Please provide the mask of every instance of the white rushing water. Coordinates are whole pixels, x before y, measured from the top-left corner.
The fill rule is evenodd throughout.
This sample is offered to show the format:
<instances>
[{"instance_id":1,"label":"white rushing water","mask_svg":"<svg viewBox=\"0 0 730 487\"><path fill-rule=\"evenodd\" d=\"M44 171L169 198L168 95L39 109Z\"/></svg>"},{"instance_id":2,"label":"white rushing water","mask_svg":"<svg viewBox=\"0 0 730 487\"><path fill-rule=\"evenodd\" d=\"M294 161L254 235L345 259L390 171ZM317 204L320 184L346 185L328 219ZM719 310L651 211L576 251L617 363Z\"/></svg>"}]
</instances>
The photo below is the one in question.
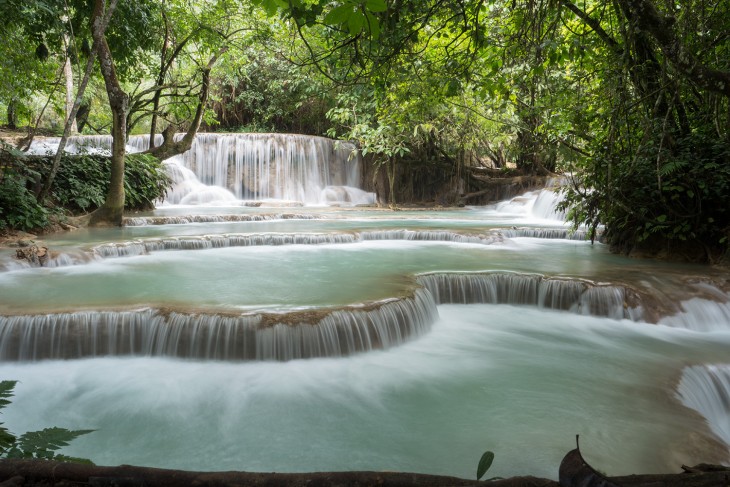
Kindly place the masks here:
<instances>
[{"instance_id":1,"label":"white rushing water","mask_svg":"<svg viewBox=\"0 0 730 487\"><path fill-rule=\"evenodd\" d=\"M83 230L47 237L50 259L40 268L13 259L14 250L0 250L0 377L20 380L12 403L3 413L3 423L15 433L52 426L96 429L63 451L102 464L132 464L184 469L274 471L375 470L415 471L472 478L482 451L496 452L491 476L531 475L557 478L557 467L579 433L585 459L609 475L677 471L682 464L730 461L728 424L730 395L730 296L722 287L728 276L710 268L624 258L585 241L585 230L570 232L555 206L562 196L552 187L497 204L463 209L386 211L351 206L375 197L358 191L358 167L331 140L301 136L200 134L192 152L169 163L178 184L153 213L129 215L125 228ZM108 138L78 138L72 145L104 147ZM282 210L283 200L308 206ZM135 151L144 147L144 139L131 139Z\"/></svg>"}]
</instances>

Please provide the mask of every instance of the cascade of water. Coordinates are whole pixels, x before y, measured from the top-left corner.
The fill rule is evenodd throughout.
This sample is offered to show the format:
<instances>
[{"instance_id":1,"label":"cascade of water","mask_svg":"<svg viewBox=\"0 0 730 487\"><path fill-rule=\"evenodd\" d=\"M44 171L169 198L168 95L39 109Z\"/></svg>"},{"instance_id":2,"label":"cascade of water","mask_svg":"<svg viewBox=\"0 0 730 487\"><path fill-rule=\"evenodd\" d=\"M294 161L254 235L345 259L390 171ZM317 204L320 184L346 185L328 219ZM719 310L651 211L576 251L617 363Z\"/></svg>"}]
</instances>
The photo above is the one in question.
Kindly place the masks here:
<instances>
[{"instance_id":1,"label":"cascade of water","mask_svg":"<svg viewBox=\"0 0 730 487\"><path fill-rule=\"evenodd\" d=\"M473 303L529 305L552 309L564 310L579 314L607 317L615 319L640 319L640 310L630 310L626 305L626 289L618 286L598 286L584 280L548 278L540 275L505 273L436 273L419 275L417 281L432 293L437 304L469 304Z\"/></svg>"},{"instance_id":2,"label":"cascade of water","mask_svg":"<svg viewBox=\"0 0 730 487\"><path fill-rule=\"evenodd\" d=\"M175 156L165 161L165 166L172 182L171 188L167 190L164 201L165 203L170 204L194 205L216 203L231 203L237 200L236 196L230 191L224 187L205 184L198 179L194 172L183 165L184 158L181 156Z\"/></svg>"},{"instance_id":3,"label":"cascade of water","mask_svg":"<svg viewBox=\"0 0 730 487\"><path fill-rule=\"evenodd\" d=\"M444 231L385 230L374 232L331 233L293 233L225 234L160 238L101 244L92 248L93 255L101 258L144 255L152 252L182 250L198 250L215 248L234 247L300 245L345 244L371 240L398 240L450 242L488 245L503 241L498 235L467 235Z\"/></svg>"},{"instance_id":4,"label":"cascade of water","mask_svg":"<svg viewBox=\"0 0 730 487\"><path fill-rule=\"evenodd\" d=\"M533 228L524 227L520 228L516 228L500 230L504 237L511 238L518 238L520 237L546 239L566 239L583 241L587 239L587 232L584 230L580 230L572 231L568 229L552 228Z\"/></svg>"},{"instance_id":5,"label":"cascade of water","mask_svg":"<svg viewBox=\"0 0 730 487\"><path fill-rule=\"evenodd\" d=\"M668 326L688 329L705 332L725 330L730 329L730 294L722 293L718 289L715 297L722 300L708 299L697 297L681 302L682 311L674 315L662 318L658 323Z\"/></svg>"},{"instance_id":6,"label":"cascade of water","mask_svg":"<svg viewBox=\"0 0 730 487\"><path fill-rule=\"evenodd\" d=\"M177 162L192 171L203 184L226 188L239 199L250 200L265 200L269 199L304 202L310 204L323 204L335 201L340 202L374 202L373 195L356 194L354 190L342 189L342 198L332 199L338 194L334 187L356 188L360 183L360 161L351 159L354 147L350 144L313 136L276 134L198 134L191 150L184 154Z\"/></svg>"},{"instance_id":7,"label":"cascade of water","mask_svg":"<svg viewBox=\"0 0 730 487\"><path fill-rule=\"evenodd\" d=\"M685 405L697 411L705 417L713 432L730 447L730 364L716 365L694 366L685 368L680 382L677 389L677 395Z\"/></svg>"},{"instance_id":8,"label":"cascade of water","mask_svg":"<svg viewBox=\"0 0 730 487\"><path fill-rule=\"evenodd\" d=\"M129 311L93 311L40 315L0 316L0 361L29 361L122 355L168 356L186 358L221 360L290 360L302 358L347 356L359 352L395 346L427 332L437 316L436 306L430 294L422 289L416 289L411 296L345 308L279 313L218 314L171 312L149 309Z\"/></svg>"},{"instance_id":9,"label":"cascade of water","mask_svg":"<svg viewBox=\"0 0 730 487\"><path fill-rule=\"evenodd\" d=\"M245 222L281 220L308 220L321 219L321 216L313 214L304 214L285 213L281 214L243 214L211 215L201 214L195 215L148 217L128 217L124 219L124 226L130 226L165 225L181 225L193 223Z\"/></svg>"},{"instance_id":10,"label":"cascade of water","mask_svg":"<svg viewBox=\"0 0 730 487\"><path fill-rule=\"evenodd\" d=\"M214 235L183 237L172 237L157 239L141 240L119 243L102 244L92 248L93 253L102 257L117 257L141 255L151 252L177 250L196 250L229 247L299 245L338 244L357 242L356 235L345 233L333 233L331 234L244 234Z\"/></svg>"},{"instance_id":11,"label":"cascade of water","mask_svg":"<svg viewBox=\"0 0 730 487\"><path fill-rule=\"evenodd\" d=\"M404 229L402 230L384 230L360 232L359 235L362 240L400 240L423 241L436 241L462 243L487 244L487 245L504 241L497 233L473 235L469 234L462 234L449 231L421 230L417 231Z\"/></svg>"},{"instance_id":12,"label":"cascade of water","mask_svg":"<svg viewBox=\"0 0 730 487\"><path fill-rule=\"evenodd\" d=\"M557 205L563 200L564 196L559 189L553 189L547 188L542 190L529 192L523 194L506 201L501 202L495 205L494 208L498 214L510 216L524 217L545 220L553 220L564 222L566 217L565 212L557 211Z\"/></svg>"}]
</instances>

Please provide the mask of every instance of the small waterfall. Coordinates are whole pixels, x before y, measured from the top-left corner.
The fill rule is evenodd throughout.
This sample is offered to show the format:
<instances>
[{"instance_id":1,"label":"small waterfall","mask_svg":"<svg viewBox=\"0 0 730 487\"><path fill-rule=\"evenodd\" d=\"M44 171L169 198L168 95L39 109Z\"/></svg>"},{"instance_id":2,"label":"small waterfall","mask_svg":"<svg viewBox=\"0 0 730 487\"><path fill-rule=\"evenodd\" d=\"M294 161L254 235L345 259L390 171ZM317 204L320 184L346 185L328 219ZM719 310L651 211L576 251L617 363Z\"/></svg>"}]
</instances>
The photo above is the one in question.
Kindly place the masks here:
<instances>
[{"instance_id":1,"label":"small waterfall","mask_svg":"<svg viewBox=\"0 0 730 487\"><path fill-rule=\"evenodd\" d=\"M237 247L297 245L350 244L364 241L383 240L398 240L448 242L489 245L502 242L503 238L498 234L484 234L474 235L443 231L384 230L380 231L342 233L266 233L223 234L156 238L99 244L86 251L67 253L54 252L42 267L55 267L85 264L98 259L146 255L152 252L191 250ZM125 220L128 226L183 224L195 222L252 221L265 221L277 219L316 219L313 215L282 214L278 215L201 215L174 217L151 217L129 218ZM0 264L0 271L11 271L34 267L26 260L11 260Z\"/></svg>"},{"instance_id":2,"label":"small waterfall","mask_svg":"<svg viewBox=\"0 0 730 487\"><path fill-rule=\"evenodd\" d=\"M195 215L171 216L151 217L129 217L124 219L124 226L130 226L165 225L171 225L197 223L242 222L272 221L275 220L308 220L321 219L321 216L312 214L301 214L285 213L283 214L239 214L217 215L207 215L203 214Z\"/></svg>"},{"instance_id":3,"label":"small waterfall","mask_svg":"<svg viewBox=\"0 0 730 487\"><path fill-rule=\"evenodd\" d=\"M178 250L196 250L231 247L302 245L338 244L357 242L357 237L352 234L343 233L321 234L285 234L229 234L182 237L176 237L103 244L93 247L92 252L101 257L118 257L142 255L152 252Z\"/></svg>"},{"instance_id":4,"label":"small waterfall","mask_svg":"<svg viewBox=\"0 0 730 487\"><path fill-rule=\"evenodd\" d=\"M584 230L579 230L573 231L569 229L551 228L544 228L514 227L516 228L500 230L500 233L507 238L517 238L522 237L544 239L563 239L583 241L587 239L587 232Z\"/></svg>"},{"instance_id":5,"label":"small waterfall","mask_svg":"<svg viewBox=\"0 0 730 487\"><path fill-rule=\"evenodd\" d=\"M563 200L564 196L559 189L546 188L542 190L528 192L506 201L496 204L495 208L497 213L501 214L540 219L554 220L564 222L566 217L565 212L557 211L557 205Z\"/></svg>"},{"instance_id":6,"label":"small waterfall","mask_svg":"<svg viewBox=\"0 0 730 487\"><path fill-rule=\"evenodd\" d=\"M400 230L387 230L360 232L359 235L362 240L400 240L423 241L433 241L482 244L490 245L490 244L502 242L504 240L497 234L481 234L477 235L467 234L462 234L449 231L437 231L431 230L417 231L404 229Z\"/></svg>"},{"instance_id":7,"label":"small waterfall","mask_svg":"<svg viewBox=\"0 0 730 487\"><path fill-rule=\"evenodd\" d=\"M142 355L217 360L288 360L319 357L338 357L371 350L393 347L427 332L437 317L436 306L430 294L422 289L415 289L411 296L362 305L333 309L298 311L282 313L217 314L179 312L149 309L130 311L91 311L42 315L0 316L0 361L34 361L48 359L69 359L115 355Z\"/></svg>"},{"instance_id":8,"label":"small waterfall","mask_svg":"<svg viewBox=\"0 0 730 487\"><path fill-rule=\"evenodd\" d=\"M697 297L681 302L682 311L674 315L665 317L660 320L659 324L673 327L690 329L695 331L706 332L726 330L730 330L730 295L717 290L713 296L720 300Z\"/></svg>"},{"instance_id":9,"label":"small waterfall","mask_svg":"<svg viewBox=\"0 0 730 487\"><path fill-rule=\"evenodd\" d=\"M435 301L439 304L470 304L474 303L528 305L544 308L568 311L579 314L606 317L614 319L639 319L640 311L629 309L626 304L626 289L619 286L596 285L585 280L550 278L539 275L504 273L436 273L417 276L418 282L433 294Z\"/></svg>"},{"instance_id":10,"label":"small waterfall","mask_svg":"<svg viewBox=\"0 0 730 487\"><path fill-rule=\"evenodd\" d=\"M697 411L705 417L711 429L726 445L730 446L730 364L692 366L684 369L677 391L677 395L684 405Z\"/></svg>"}]
</instances>

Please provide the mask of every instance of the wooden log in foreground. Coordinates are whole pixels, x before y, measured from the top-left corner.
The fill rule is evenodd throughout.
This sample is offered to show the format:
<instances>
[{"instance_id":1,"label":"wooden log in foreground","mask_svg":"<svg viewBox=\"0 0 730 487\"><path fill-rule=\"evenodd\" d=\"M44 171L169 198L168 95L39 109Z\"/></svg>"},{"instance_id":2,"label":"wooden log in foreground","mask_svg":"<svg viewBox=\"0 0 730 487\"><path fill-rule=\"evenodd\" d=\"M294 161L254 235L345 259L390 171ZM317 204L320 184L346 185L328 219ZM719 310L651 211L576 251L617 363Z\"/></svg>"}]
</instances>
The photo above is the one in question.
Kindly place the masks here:
<instances>
[{"instance_id":1,"label":"wooden log in foreground","mask_svg":"<svg viewBox=\"0 0 730 487\"><path fill-rule=\"evenodd\" d=\"M185 486L210 487L264 486L268 487L287 486L327 487L342 486L390 486L394 487L439 486L470 486L483 485L483 482L452 477L412 473L386 472L337 472L289 473L209 472L197 472L130 466L109 467L38 460L0 459L0 487L17 486L68 486L87 485L93 487L172 487ZM495 487L558 487L557 482L531 477L516 477L489 483Z\"/></svg>"},{"instance_id":2,"label":"wooden log in foreground","mask_svg":"<svg viewBox=\"0 0 730 487\"><path fill-rule=\"evenodd\" d=\"M423 486L467 486L512 487L560 487L557 481L527 476L482 482L445 476L412 473L390 472L348 472L280 473L220 472L202 472L171 470L123 465L114 467L89 465L40 460L0 459L0 487L21 486L49 486L64 487L79 486L102 487L175 487L179 486L216 487L264 486L268 487L289 486L299 487L374 486L410 487ZM610 483L622 487L730 487L730 468L707 465L699 465L691 468L684 467L685 473L669 474L635 475L606 478Z\"/></svg>"}]
</instances>

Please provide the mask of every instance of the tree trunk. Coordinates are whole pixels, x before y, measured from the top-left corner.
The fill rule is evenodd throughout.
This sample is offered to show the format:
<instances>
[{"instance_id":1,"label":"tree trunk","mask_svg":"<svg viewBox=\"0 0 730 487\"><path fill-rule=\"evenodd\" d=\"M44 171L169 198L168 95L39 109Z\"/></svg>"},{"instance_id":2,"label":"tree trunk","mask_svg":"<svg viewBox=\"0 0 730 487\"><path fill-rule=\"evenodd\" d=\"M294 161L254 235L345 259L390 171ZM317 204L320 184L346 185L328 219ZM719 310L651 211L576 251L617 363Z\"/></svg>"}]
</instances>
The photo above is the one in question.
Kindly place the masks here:
<instances>
[{"instance_id":1,"label":"tree trunk","mask_svg":"<svg viewBox=\"0 0 730 487\"><path fill-rule=\"evenodd\" d=\"M72 128L75 124L76 115L82 103L84 93L90 79L96 57L100 49L96 36L92 50L88 57L87 63L83 79L79 85L77 95L64 126L64 131L61 138L53 161L51 170L38 196L38 200L41 204L50 191L59 168L62 156L66 146L67 140ZM98 18L93 15L91 20L93 33L96 29L101 32L101 39L116 6L117 0L111 0L105 14L103 6L103 0L96 2L102 4L99 10Z\"/></svg>"},{"instance_id":2,"label":"tree trunk","mask_svg":"<svg viewBox=\"0 0 730 487\"><path fill-rule=\"evenodd\" d=\"M396 199L394 187L395 183L396 169L396 161L395 163L396 156L390 156L389 160L386 166L386 172L388 177L389 187L389 205L391 209L396 209Z\"/></svg>"},{"instance_id":3,"label":"tree trunk","mask_svg":"<svg viewBox=\"0 0 730 487\"><path fill-rule=\"evenodd\" d=\"M202 70L202 83L199 95L199 102L194 117L188 130L184 136L178 142L174 141L174 136L175 128L172 124L167 126L163 133L163 144L157 147L152 147L144 153L148 153L161 160L163 160L185 152L189 150L200 126L209 96L210 88L210 71L220 55L221 55L228 49L224 47L216 54L212 56L207 65Z\"/></svg>"},{"instance_id":4,"label":"tree trunk","mask_svg":"<svg viewBox=\"0 0 730 487\"><path fill-rule=\"evenodd\" d=\"M65 97L65 115L67 122L70 118L71 122L69 133L72 134L78 133L74 110L73 73L70 56L67 54L64 64L65 88L66 86ZM68 36L64 36L65 43L68 47Z\"/></svg>"},{"instance_id":5,"label":"tree trunk","mask_svg":"<svg viewBox=\"0 0 730 487\"><path fill-rule=\"evenodd\" d=\"M125 201L124 186L124 173L127 118L129 102L129 97L121 88L109 47L105 38L103 21L104 13L104 0L95 0L94 9L91 20L93 37L95 42L111 110L113 119L112 134L111 177L106 199L103 205L91 214L89 225L94 226L121 226ZM112 0L112 6L117 2Z\"/></svg>"},{"instance_id":6,"label":"tree trunk","mask_svg":"<svg viewBox=\"0 0 730 487\"><path fill-rule=\"evenodd\" d=\"M17 102L13 99L7 104L7 125L9 129L13 130L17 129L17 115L16 110Z\"/></svg>"}]
</instances>

